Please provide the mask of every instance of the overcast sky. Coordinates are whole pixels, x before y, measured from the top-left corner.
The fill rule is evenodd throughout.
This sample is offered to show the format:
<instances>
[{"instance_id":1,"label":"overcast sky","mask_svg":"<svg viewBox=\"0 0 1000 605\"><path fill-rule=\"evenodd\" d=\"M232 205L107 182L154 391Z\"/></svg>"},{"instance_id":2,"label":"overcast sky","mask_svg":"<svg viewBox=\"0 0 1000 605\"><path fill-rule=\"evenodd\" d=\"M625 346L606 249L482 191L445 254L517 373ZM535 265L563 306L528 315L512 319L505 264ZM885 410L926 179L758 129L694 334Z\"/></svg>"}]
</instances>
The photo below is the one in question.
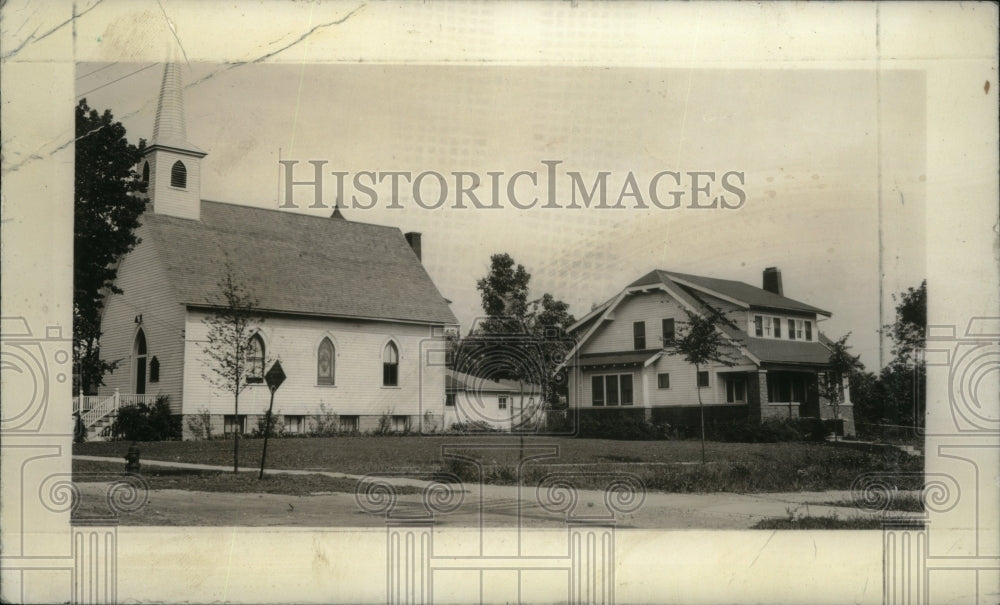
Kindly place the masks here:
<instances>
[{"instance_id":1,"label":"overcast sky","mask_svg":"<svg viewBox=\"0 0 1000 605\"><path fill-rule=\"evenodd\" d=\"M447 177L451 189L442 208L428 211L414 203L411 187L403 182L398 209L391 209L387 180L373 209L345 208L346 218L423 232L424 264L466 330L481 310L475 282L487 272L491 253L508 252L532 274L532 296L548 292L568 303L577 318L651 269L661 268L759 284L764 267L780 267L786 295L833 312L820 328L833 338L852 331L851 343L871 370L878 365L878 326L893 321L891 294L919 284L924 275L925 90L920 71L884 72L879 80L868 70L769 70L407 65L232 65L197 63L184 65L188 140L205 151L201 198L276 209L283 200L278 159L299 160L294 178L311 179L309 160L326 160L325 171L348 171L347 196L356 193L349 180L359 171L438 171ZM162 64L79 64L76 90L94 109L109 109L125 124L131 141L151 137ZM607 171L609 201L614 204L631 171L650 209L637 209L634 197L623 200L628 209L571 209L568 171L578 171L589 188L600 171ZM715 171L712 196L724 193L731 204L738 199L718 187L723 172L743 172L746 200L738 210L690 209L690 171ZM501 172L501 209L455 208L454 171L474 172L485 181L476 192L485 204L492 195L487 172ZM651 177L666 170L682 173L685 207L667 210L653 207L647 193ZM506 180L520 170L538 172L539 187L518 186L520 202L543 197L532 210L516 209L506 198ZM547 193L543 160L557 160L558 208L542 208ZM328 216L330 209L308 209L310 191L295 195L302 212ZM327 176L323 201L334 204L335 178ZM879 278L879 201L881 196L883 279ZM661 201L669 203L670 182L661 182ZM424 184L425 199L436 198L432 179ZM879 318L880 290L885 316Z\"/></svg>"}]
</instances>

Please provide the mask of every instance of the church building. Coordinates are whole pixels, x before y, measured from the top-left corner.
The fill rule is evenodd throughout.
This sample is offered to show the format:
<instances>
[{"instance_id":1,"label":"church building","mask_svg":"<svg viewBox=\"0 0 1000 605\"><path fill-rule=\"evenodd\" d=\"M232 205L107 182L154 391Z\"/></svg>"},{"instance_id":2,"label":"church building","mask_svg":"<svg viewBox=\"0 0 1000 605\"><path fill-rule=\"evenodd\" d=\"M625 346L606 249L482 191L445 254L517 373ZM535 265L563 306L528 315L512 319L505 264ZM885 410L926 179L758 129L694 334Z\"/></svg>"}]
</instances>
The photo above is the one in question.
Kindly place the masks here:
<instances>
[{"instance_id":1,"label":"church building","mask_svg":"<svg viewBox=\"0 0 1000 605\"><path fill-rule=\"evenodd\" d=\"M147 184L148 205L137 233L142 242L120 262L116 284L124 293L108 295L102 321L101 357L119 364L107 377L100 393L119 402L149 401L153 397L167 395L172 412L183 417L184 438L205 437L204 432L191 429L208 419L212 435L253 430L268 407L270 393L262 377L273 362L279 359L287 378L275 394L274 407L287 432L379 430L431 432L442 428L446 394L443 355L444 330L459 323L421 263L421 234L347 220L337 208L329 218L202 199L200 194L202 151L186 140L183 91L179 67L170 63L165 67L152 140L140 167ZM247 343L254 352L248 387L240 395L239 416L234 415L234 395L212 385L212 363L205 352L208 327L204 320L221 301L220 281L229 272L255 296L264 319ZM91 427L106 421L111 412L84 415Z\"/></svg>"}]
</instances>

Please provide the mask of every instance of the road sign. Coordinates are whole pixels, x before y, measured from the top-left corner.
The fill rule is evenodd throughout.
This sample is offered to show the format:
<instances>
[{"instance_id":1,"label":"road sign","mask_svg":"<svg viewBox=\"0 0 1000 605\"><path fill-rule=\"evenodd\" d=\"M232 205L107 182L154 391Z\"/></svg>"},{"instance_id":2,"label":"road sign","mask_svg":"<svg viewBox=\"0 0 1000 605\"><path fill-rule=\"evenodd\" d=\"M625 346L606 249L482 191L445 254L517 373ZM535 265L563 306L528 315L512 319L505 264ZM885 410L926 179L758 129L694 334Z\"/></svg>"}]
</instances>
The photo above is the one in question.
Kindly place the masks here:
<instances>
[{"instance_id":1,"label":"road sign","mask_svg":"<svg viewBox=\"0 0 1000 605\"><path fill-rule=\"evenodd\" d=\"M267 372L264 377L267 385L272 393L285 381L286 376L281 366L280 361L276 361Z\"/></svg>"}]
</instances>

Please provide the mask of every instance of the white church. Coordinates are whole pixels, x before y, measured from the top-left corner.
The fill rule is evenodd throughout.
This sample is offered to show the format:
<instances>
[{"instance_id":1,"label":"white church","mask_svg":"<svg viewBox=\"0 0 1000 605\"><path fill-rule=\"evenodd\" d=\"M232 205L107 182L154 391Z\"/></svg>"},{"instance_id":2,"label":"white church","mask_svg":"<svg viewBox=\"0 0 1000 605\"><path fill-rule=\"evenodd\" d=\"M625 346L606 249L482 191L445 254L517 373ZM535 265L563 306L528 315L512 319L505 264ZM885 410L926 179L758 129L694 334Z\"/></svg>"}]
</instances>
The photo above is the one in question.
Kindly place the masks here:
<instances>
[{"instance_id":1,"label":"white church","mask_svg":"<svg viewBox=\"0 0 1000 605\"><path fill-rule=\"evenodd\" d=\"M446 397L443 337L446 329L459 323L421 263L420 233L403 233L397 228L349 221L337 210L330 218L200 199L201 163L206 154L188 141L185 128L183 90L179 68L169 63L164 71L153 136L140 168L148 184L148 205L137 233L142 242L120 262L117 284L124 293L108 295L102 321L101 357L119 364L106 378L100 394L117 402L140 401L166 394L173 414L210 419L213 434L251 431L268 407L270 393L262 378L271 361L279 359L288 378L275 394L274 411L282 416L286 432L306 432L335 417L341 431L369 431L388 420L393 431L441 431ZM248 386L240 395L240 415L235 417L233 395L212 386L210 363L204 351L208 329L203 320L218 300L227 263L257 298L265 319L251 339L255 360ZM108 405L84 415L91 428L108 423ZM182 422L186 438L197 438L186 422Z\"/></svg>"}]
</instances>

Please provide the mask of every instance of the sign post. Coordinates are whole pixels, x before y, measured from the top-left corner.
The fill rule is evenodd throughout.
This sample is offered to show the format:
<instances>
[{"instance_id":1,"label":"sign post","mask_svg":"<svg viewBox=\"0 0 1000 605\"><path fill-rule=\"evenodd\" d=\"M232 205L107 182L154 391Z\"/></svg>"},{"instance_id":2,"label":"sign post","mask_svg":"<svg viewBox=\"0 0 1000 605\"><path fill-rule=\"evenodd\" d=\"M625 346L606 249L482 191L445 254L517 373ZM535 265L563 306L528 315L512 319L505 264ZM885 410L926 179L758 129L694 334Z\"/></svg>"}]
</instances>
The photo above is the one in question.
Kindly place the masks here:
<instances>
[{"instance_id":1,"label":"sign post","mask_svg":"<svg viewBox=\"0 0 1000 605\"><path fill-rule=\"evenodd\" d=\"M281 366L280 361L275 361L264 377L266 383L270 391L270 401L265 423L265 428L264 441L261 462L260 471L258 479L263 479L265 464L268 440L271 428L273 406L275 393L278 388L285 380L286 376Z\"/></svg>"}]
</instances>

